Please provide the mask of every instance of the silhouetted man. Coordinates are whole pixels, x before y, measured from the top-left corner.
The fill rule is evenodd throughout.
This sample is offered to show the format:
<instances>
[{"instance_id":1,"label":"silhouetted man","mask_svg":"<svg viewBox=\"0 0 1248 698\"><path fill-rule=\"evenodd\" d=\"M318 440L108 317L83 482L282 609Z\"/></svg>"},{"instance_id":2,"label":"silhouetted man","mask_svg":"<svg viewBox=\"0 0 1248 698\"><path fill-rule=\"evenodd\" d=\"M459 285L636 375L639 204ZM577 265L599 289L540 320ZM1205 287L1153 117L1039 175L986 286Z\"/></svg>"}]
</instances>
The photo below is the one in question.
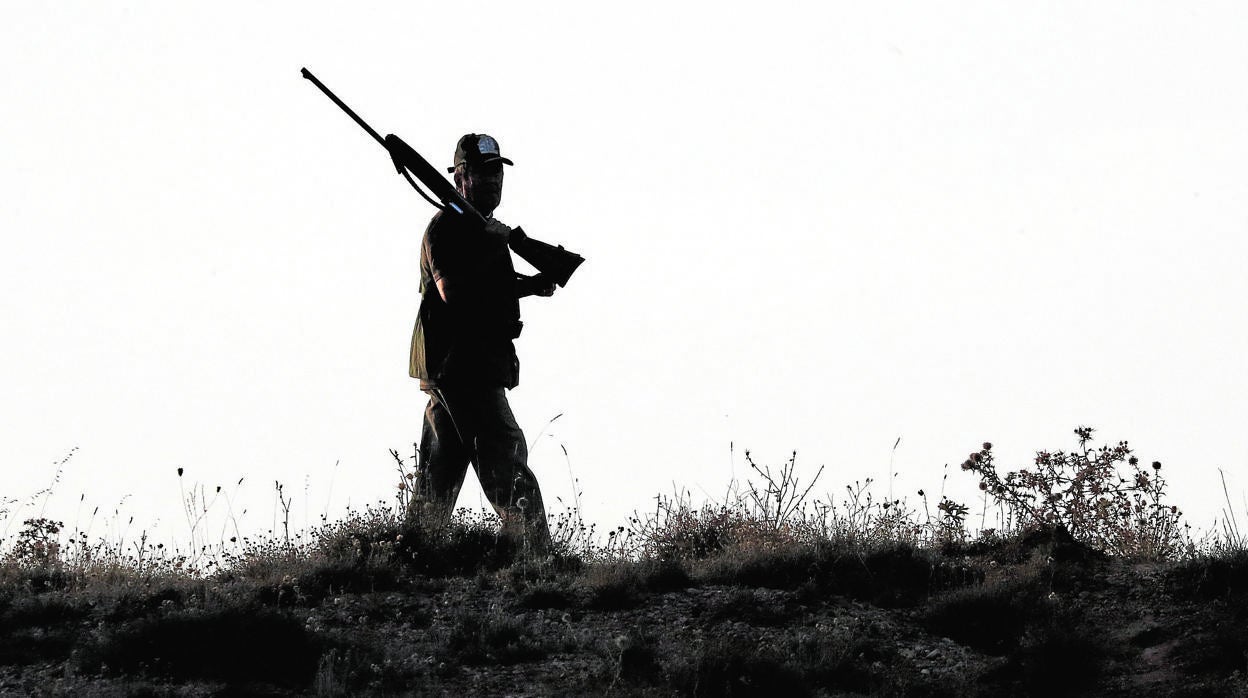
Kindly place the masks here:
<instances>
[{"instance_id":1,"label":"silhouetted man","mask_svg":"<svg viewBox=\"0 0 1248 698\"><path fill-rule=\"evenodd\" d=\"M522 536L529 547L548 548L549 538L543 502L537 480L527 464L527 446L504 393L518 384L518 363L513 342L521 330L518 298L530 295L552 296L555 285L540 274L528 278L515 273L507 243L512 230L490 216L501 201L504 165L514 164L501 155L497 141L484 134L467 134L459 140L451 169L458 192L489 221L484 231L454 212L438 212L426 229L421 248L420 271L421 306L411 345L410 374L430 396L425 412L417 469L417 487L409 517L432 517L433 521L448 522L470 462L475 468L484 493L503 522L505 533Z\"/></svg>"}]
</instances>

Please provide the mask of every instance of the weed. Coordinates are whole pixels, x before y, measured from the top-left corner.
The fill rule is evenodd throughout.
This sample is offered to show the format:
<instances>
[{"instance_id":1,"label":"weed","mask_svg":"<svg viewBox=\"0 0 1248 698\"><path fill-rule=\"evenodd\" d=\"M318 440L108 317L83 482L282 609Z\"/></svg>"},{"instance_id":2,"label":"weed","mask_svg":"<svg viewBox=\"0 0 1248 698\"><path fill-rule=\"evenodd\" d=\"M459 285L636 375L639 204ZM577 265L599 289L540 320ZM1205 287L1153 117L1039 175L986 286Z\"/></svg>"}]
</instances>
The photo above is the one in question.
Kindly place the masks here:
<instances>
[{"instance_id":1,"label":"weed","mask_svg":"<svg viewBox=\"0 0 1248 698\"><path fill-rule=\"evenodd\" d=\"M769 466L757 466L747 449L745 456L748 466L764 480L761 486L751 482L747 483L748 497L753 506L752 511L754 518L774 529L781 530L787 527L796 518L805 518L804 506L810 492L817 482L824 469L822 465L803 490L795 473L797 455L795 450L790 458L780 469L778 473L773 474Z\"/></svg>"},{"instance_id":2,"label":"weed","mask_svg":"<svg viewBox=\"0 0 1248 698\"><path fill-rule=\"evenodd\" d=\"M597 610L617 610L631 608L639 604L647 593L663 593L680 590L692 585L693 581L681 563L671 560L642 559L601 563L587 569L581 577L588 592L587 607Z\"/></svg>"},{"instance_id":3,"label":"weed","mask_svg":"<svg viewBox=\"0 0 1248 698\"><path fill-rule=\"evenodd\" d=\"M1038 452L1034 466L998 475L989 443L964 463L1003 515L1000 529L967 530L970 508L943 495L931 510L923 489L914 508L903 498L876 499L870 479L849 485L840 499L810 499L823 469L799 483L795 455L775 470L746 456L752 480L732 484L722 501L696 504L687 492L657 498L654 510L608 532L601 542L576 507L551 518L554 554L534 556L489 513L458 510L447 523L407 518L413 477L395 452L401 483L395 503L366 508L306 531L290 529L291 499L276 482L275 519L267 537L236 537L216 547L208 543L206 513L229 494L196 486L182 492L192 545L184 551L167 549L141 532L108 544L42 516L29 518L0 555L0 663L26 670L49 661L138 688L134 680L217 681L239 691L341 694L455 691L487 675L572 671L566 655L584 655L568 690L633 695L967 694L1070 694L1096 681L1105 665L1106 640L1082 631L1068 601L1085 588L1104 592L1110 556L1181 561L1164 569L1170 592L1214 603L1226 620L1208 623L1194 636L1167 627L1124 636L1116 652L1141 652L1162 637L1183 670L1213 673L1243 672L1248 622L1248 558L1234 513L1224 513L1222 542L1194 556L1177 508L1167 506L1160 464L1142 467L1126 446L1092 448L1092 429L1080 428L1075 452ZM955 676L938 665L950 647L973 664L989 653L1001 670L977 687L981 673ZM681 621L678 647L651 607L695 609ZM905 632L943 635L911 643Z\"/></svg>"},{"instance_id":4,"label":"weed","mask_svg":"<svg viewBox=\"0 0 1248 698\"><path fill-rule=\"evenodd\" d=\"M610 670L610 680L606 693L612 693L619 684L652 685L661 684L663 680L663 671L659 661L658 639L652 634L635 628L625 633L614 636L602 643L601 648L607 659Z\"/></svg>"},{"instance_id":5,"label":"weed","mask_svg":"<svg viewBox=\"0 0 1248 698\"><path fill-rule=\"evenodd\" d=\"M800 672L793 667L781 653L769 648L757 648L733 638L715 637L696 649L688 659L672 662L667 668L670 683L685 695L700 696L803 696L811 694L811 689Z\"/></svg>"},{"instance_id":6,"label":"weed","mask_svg":"<svg viewBox=\"0 0 1248 698\"><path fill-rule=\"evenodd\" d=\"M1248 594L1248 550L1236 550L1209 555L1204 555L1183 561L1172 570L1169 576L1176 593L1205 600L1223 598L1242 597Z\"/></svg>"},{"instance_id":7,"label":"weed","mask_svg":"<svg viewBox=\"0 0 1248 698\"><path fill-rule=\"evenodd\" d=\"M548 656L553 646L550 639L529 629L522 620L496 612L485 614L467 611L456 616L446 636L443 660L449 663L469 665L500 664L513 664L538 660Z\"/></svg>"},{"instance_id":8,"label":"weed","mask_svg":"<svg viewBox=\"0 0 1248 698\"><path fill-rule=\"evenodd\" d=\"M61 559L61 546L58 536L63 527L63 523L40 517L25 520L23 530L19 532L16 542L9 553L10 559L20 566L47 569L59 564Z\"/></svg>"},{"instance_id":9,"label":"weed","mask_svg":"<svg viewBox=\"0 0 1248 698\"><path fill-rule=\"evenodd\" d=\"M1038 451L1032 467L1011 471L1002 476L996 470L991 442L971 454L960 467L980 477L980 488L1004 507L1009 523L1023 529L1063 526L1078 540L1111 554L1140 559L1165 559L1191 553L1193 548L1177 507L1164 503L1166 482L1161 473L1161 462L1153 462L1151 468L1142 467L1125 441L1096 448L1091 446L1093 428L1080 426L1074 430L1079 442L1075 451ZM1124 477L1118 466L1125 463L1129 468L1128 477Z\"/></svg>"},{"instance_id":10,"label":"weed","mask_svg":"<svg viewBox=\"0 0 1248 698\"><path fill-rule=\"evenodd\" d=\"M533 610L540 609L566 609L571 607L575 604L576 596L566 585L549 582L543 582L523 590L519 595L517 603L521 608Z\"/></svg>"}]
</instances>

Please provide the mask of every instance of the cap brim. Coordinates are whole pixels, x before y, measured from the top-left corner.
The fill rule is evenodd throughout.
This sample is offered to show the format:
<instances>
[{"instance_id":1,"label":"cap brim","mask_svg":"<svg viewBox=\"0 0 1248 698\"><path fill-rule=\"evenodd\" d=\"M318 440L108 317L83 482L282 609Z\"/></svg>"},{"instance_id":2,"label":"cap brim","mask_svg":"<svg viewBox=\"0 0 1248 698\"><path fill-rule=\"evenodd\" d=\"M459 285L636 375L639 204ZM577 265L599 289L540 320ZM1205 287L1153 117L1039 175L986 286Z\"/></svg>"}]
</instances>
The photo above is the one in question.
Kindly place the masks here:
<instances>
[{"instance_id":1,"label":"cap brim","mask_svg":"<svg viewBox=\"0 0 1248 698\"><path fill-rule=\"evenodd\" d=\"M472 164L480 165L489 164L496 162L502 162L503 164L515 166L514 164L510 159L499 156L495 156L477 162ZM454 173L457 166L448 167L448 173Z\"/></svg>"}]
</instances>

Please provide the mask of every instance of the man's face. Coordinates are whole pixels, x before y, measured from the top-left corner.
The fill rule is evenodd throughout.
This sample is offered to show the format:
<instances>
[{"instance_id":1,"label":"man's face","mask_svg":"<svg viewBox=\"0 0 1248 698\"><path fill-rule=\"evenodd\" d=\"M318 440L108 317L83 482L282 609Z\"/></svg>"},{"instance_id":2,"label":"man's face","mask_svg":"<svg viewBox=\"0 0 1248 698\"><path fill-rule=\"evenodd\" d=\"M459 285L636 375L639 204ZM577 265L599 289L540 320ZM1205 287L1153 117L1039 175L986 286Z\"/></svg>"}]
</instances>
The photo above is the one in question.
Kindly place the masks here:
<instances>
[{"instance_id":1,"label":"man's face","mask_svg":"<svg viewBox=\"0 0 1248 698\"><path fill-rule=\"evenodd\" d=\"M503 163L498 162L481 165L465 165L461 167L457 177L461 193L470 204L484 215L489 216L500 203L503 179Z\"/></svg>"}]
</instances>

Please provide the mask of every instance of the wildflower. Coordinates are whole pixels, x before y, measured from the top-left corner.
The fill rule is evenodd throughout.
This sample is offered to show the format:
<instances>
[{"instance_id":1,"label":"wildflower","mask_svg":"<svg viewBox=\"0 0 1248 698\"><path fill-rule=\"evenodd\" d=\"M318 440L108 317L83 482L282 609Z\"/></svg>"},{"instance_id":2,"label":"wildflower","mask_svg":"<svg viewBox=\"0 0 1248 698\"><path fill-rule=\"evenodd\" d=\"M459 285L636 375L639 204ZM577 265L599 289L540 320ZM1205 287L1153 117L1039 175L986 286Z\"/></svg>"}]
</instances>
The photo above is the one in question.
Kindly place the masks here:
<instances>
[{"instance_id":1,"label":"wildflower","mask_svg":"<svg viewBox=\"0 0 1248 698\"><path fill-rule=\"evenodd\" d=\"M1152 464L1152 468L1155 470L1160 470L1161 468L1161 463L1158 461L1154 461Z\"/></svg>"},{"instance_id":2,"label":"wildflower","mask_svg":"<svg viewBox=\"0 0 1248 698\"><path fill-rule=\"evenodd\" d=\"M918 494L920 497L924 497L925 495L924 490L920 489L919 491L918 489Z\"/></svg>"},{"instance_id":3,"label":"wildflower","mask_svg":"<svg viewBox=\"0 0 1248 698\"><path fill-rule=\"evenodd\" d=\"M969 458L973 463L977 463L981 462L982 458L982 454L978 452L975 452L970 454Z\"/></svg>"},{"instance_id":4,"label":"wildflower","mask_svg":"<svg viewBox=\"0 0 1248 698\"><path fill-rule=\"evenodd\" d=\"M988 487L987 483L981 481L979 484L979 488L981 491L985 491L989 488Z\"/></svg>"},{"instance_id":5,"label":"wildflower","mask_svg":"<svg viewBox=\"0 0 1248 698\"><path fill-rule=\"evenodd\" d=\"M181 466L177 468L177 473L178 477L182 477L184 472L184 470Z\"/></svg>"},{"instance_id":6,"label":"wildflower","mask_svg":"<svg viewBox=\"0 0 1248 698\"><path fill-rule=\"evenodd\" d=\"M990 451L993 445L989 442L983 442L982 447L983 451Z\"/></svg>"},{"instance_id":7,"label":"wildflower","mask_svg":"<svg viewBox=\"0 0 1248 698\"><path fill-rule=\"evenodd\" d=\"M1137 457L1133 456L1131 456L1128 461L1128 463L1132 466L1137 466L1139 461Z\"/></svg>"}]
</instances>

